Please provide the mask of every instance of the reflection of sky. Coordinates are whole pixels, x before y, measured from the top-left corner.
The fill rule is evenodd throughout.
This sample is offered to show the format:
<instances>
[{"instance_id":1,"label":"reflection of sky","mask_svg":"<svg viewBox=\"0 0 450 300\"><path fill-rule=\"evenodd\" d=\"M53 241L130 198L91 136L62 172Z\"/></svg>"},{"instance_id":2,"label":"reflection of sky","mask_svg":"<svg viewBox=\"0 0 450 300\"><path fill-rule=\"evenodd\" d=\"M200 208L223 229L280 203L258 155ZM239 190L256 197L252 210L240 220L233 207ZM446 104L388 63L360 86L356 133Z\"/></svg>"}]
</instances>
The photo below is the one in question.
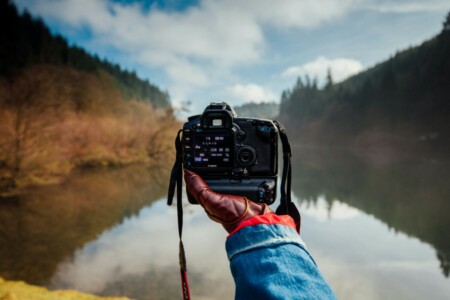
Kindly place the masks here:
<instances>
[{"instance_id":1,"label":"reflection of sky","mask_svg":"<svg viewBox=\"0 0 450 300\"><path fill-rule=\"evenodd\" d=\"M323 197L320 197L316 203L312 204L305 203L302 207L302 214L310 216L316 219L317 221L324 222L330 219L339 220L346 220L350 219L355 218L363 214L361 211L346 204L341 202L336 201L329 205L328 204Z\"/></svg>"},{"instance_id":2,"label":"reflection of sky","mask_svg":"<svg viewBox=\"0 0 450 300\"><path fill-rule=\"evenodd\" d=\"M320 268L340 299L447 299L450 294L450 281L441 275L435 252L432 247L406 235L396 232L371 216L346 204L336 201L329 207L324 198L320 198L315 204L305 202L301 203L302 223L302 236ZM99 236L97 240L87 244L75 253L72 259L61 264L52 281L54 287L75 288L86 292L101 293L107 285L125 281L129 277L148 276L150 269L178 274L178 239L175 207L167 207L163 199L143 209L140 213ZM224 246L226 233L221 226L209 220L199 206L186 205L185 209L183 239L185 244L193 296L198 299L232 299L234 294L234 286L229 269ZM201 287L207 291L195 297L195 290L200 285L204 285L206 276L210 284ZM152 277L143 279L151 281Z\"/></svg>"},{"instance_id":3,"label":"reflection of sky","mask_svg":"<svg viewBox=\"0 0 450 300\"><path fill-rule=\"evenodd\" d=\"M137 216L127 219L123 223L100 235L97 240L87 244L80 250L75 253L73 258L60 265L52 281L52 288L72 288L93 293L101 293L108 284L121 281L131 276L145 276L149 270L171 270L175 274L179 273L178 258L178 238L176 210L175 206L168 208L165 201L161 199L149 207L143 208ZM220 291L226 293L231 297L234 293L234 286L229 269L224 246L226 235L225 230L219 225L209 221L199 206L185 206L183 237L185 246L189 274L207 273L208 280L219 282L227 287ZM195 285L195 275L191 280L191 285Z\"/></svg>"},{"instance_id":4,"label":"reflection of sky","mask_svg":"<svg viewBox=\"0 0 450 300\"><path fill-rule=\"evenodd\" d=\"M324 198L319 198L315 204L305 202L301 204L302 220L302 236L313 256L330 284L341 299L449 299L450 293L450 281L444 277L441 273L435 251L432 247L402 233L398 233L373 217L343 203L334 200L330 208Z\"/></svg>"}]
</instances>

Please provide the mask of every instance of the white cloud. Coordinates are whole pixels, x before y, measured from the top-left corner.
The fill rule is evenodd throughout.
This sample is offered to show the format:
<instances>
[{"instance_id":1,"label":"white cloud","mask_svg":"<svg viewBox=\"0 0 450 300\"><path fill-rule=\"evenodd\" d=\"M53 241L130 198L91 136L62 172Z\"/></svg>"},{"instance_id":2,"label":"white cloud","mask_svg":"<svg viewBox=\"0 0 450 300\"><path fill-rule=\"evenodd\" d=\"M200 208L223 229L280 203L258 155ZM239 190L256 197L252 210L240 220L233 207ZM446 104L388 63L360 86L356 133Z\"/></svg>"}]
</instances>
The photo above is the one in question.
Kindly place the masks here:
<instances>
[{"instance_id":1,"label":"white cloud","mask_svg":"<svg viewBox=\"0 0 450 300\"><path fill-rule=\"evenodd\" d=\"M331 59L321 56L315 60L304 64L299 66L293 66L286 69L282 74L282 76L287 77L301 77L307 75L312 78L317 78L319 85L323 84L324 80L327 75L328 69L330 69L334 82L339 82L344 80L349 77L362 71L364 67L361 62L353 59L345 58L337 58Z\"/></svg>"},{"instance_id":2,"label":"white cloud","mask_svg":"<svg viewBox=\"0 0 450 300\"><path fill-rule=\"evenodd\" d=\"M447 0L437 0L417 1L413 1L409 0L405 1L379 0L377 1L371 1L367 4L366 8L377 11L385 13L406 13L429 12L436 12L445 11L450 9L450 2Z\"/></svg>"},{"instance_id":3,"label":"white cloud","mask_svg":"<svg viewBox=\"0 0 450 300\"><path fill-rule=\"evenodd\" d=\"M231 5L238 8L246 13L248 17L257 20L260 24L269 25L279 28L307 28L317 26L324 22L340 17L353 8L355 4L363 2L362 0L286 0L275 3L271 0L258 0L242 1L236 0L231 2Z\"/></svg>"},{"instance_id":4,"label":"white cloud","mask_svg":"<svg viewBox=\"0 0 450 300\"><path fill-rule=\"evenodd\" d=\"M16 0L20 7L25 7L33 13L63 24L74 29L88 28L92 32L94 44L104 47L113 47L147 67L157 67L163 69L174 84L201 86L207 85L210 78L205 75L220 67L229 69L239 65L260 62L268 45L264 35L263 26L269 26L280 28L300 28L311 27L340 16L350 9L355 0L288 0L275 3L269 0L229 1L222 0L200 1L199 5L180 12L159 10L156 6L145 12L139 4L126 4L115 3L105 0L63 0L59 1L45 0Z\"/></svg>"},{"instance_id":5,"label":"white cloud","mask_svg":"<svg viewBox=\"0 0 450 300\"><path fill-rule=\"evenodd\" d=\"M435 10L448 6L444 0L431 0L426 3L415 1L361 0L286 0L275 2L271 0L200 0L198 4L181 11L160 10L155 4L145 11L139 3L124 4L107 0L14 0L20 8L27 8L32 14L40 16L54 24L63 35L84 31L88 31L93 38L81 45L94 52L96 48L105 50L99 55L108 57L108 52L112 49L122 57L126 57L129 64L142 68L162 70L168 80L165 87L169 89L174 101L183 101L192 97L193 93L202 94L208 89L222 92L225 87L237 82L253 82L251 78L244 78L234 72L238 68L267 64L282 46L268 39L268 32L282 32L295 39L300 29L311 29L336 20L354 11L407 11ZM285 71L284 76L297 76L308 73L321 81L325 77L327 67L331 67L334 79L338 81L363 69L359 62L349 59L328 59L320 56L316 61L300 66L292 67ZM246 99L258 97L260 102L275 98L270 91L259 90L253 86L240 84L234 87L233 95L239 95Z\"/></svg>"},{"instance_id":6,"label":"white cloud","mask_svg":"<svg viewBox=\"0 0 450 300\"><path fill-rule=\"evenodd\" d=\"M229 88L228 90L233 97L238 99L244 102L253 102L257 103L266 102L271 102L276 101L278 97L271 91L260 86L256 84L236 84Z\"/></svg>"}]
</instances>

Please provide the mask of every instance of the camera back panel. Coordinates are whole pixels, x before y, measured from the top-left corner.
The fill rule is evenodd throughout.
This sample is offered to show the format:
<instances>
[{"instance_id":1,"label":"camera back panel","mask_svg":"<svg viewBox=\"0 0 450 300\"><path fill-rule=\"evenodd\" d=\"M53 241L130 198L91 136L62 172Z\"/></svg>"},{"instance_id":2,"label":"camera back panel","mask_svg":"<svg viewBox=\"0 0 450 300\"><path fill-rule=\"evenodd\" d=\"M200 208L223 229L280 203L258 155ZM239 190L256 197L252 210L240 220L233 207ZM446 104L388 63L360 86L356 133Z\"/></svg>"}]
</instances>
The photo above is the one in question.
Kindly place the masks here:
<instances>
[{"instance_id":1,"label":"camera back panel","mask_svg":"<svg viewBox=\"0 0 450 300\"><path fill-rule=\"evenodd\" d=\"M245 196L256 202L271 204L275 199L276 194L278 143L278 129L271 120L247 118L238 118L227 104L212 104L207 107L202 115L192 117L184 124L182 141L183 149L183 161L184 167L197 173L208 183L213 190L219 193L239 195Z\"/></svg>"},{"instance_id":2,"label":"camera back panel","mask_svg":"<svg viewBox=\"0 0 450 300\"><path fill-rule=\"evenodd\" d=\"M232 128L209 129L205 129L201 127L199 122L194 121L188 122L184 125L183 134L183 159L184 167L193 171L201 175L212 176L221 176L225 175L238 177L245 176L277 176L277 146L278 142L277 129L271 121L267 120L263 120L236 118Z\"/></svg>"}]
</instances>

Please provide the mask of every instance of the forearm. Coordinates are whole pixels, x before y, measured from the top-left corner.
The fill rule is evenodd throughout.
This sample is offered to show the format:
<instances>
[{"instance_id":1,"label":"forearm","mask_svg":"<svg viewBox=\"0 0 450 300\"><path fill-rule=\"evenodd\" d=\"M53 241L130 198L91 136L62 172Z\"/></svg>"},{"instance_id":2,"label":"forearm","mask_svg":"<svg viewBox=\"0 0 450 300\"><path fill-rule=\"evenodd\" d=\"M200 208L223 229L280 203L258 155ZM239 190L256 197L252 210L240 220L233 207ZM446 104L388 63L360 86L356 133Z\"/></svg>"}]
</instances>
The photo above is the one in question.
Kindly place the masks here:
<instances>
[{"instance_id":1,"label":"forearm","mask_svg":"<svg viewBox=\"0 0 450 300\"><path fill-rule=\"evenodd\" d=\"M253 225L244 227L230 235L226 244L232 272L236 285L236 299L335 299L333 292L319 271L314 261L297 232L285 222L283 218L267 221L267 217L260 217Z\"/></svg>"}]
</instances>

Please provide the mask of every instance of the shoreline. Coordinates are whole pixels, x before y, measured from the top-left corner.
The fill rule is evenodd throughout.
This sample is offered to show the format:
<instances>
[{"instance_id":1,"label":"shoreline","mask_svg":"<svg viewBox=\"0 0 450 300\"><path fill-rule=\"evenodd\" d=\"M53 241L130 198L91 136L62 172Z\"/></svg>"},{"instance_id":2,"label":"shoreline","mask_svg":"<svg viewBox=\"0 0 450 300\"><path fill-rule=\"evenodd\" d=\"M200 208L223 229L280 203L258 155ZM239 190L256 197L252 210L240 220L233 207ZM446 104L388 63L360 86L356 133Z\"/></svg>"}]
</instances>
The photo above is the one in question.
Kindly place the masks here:
<instances>
[{"instance_id":1,"label":"shoreline","mask_svg":"<svg viewBox=\"0 0 450 300\"><path fill-rule=\"evenodd\" d=\"M32 182L9 190L2 190L0 186L0 201L7 201L15 198L26 192L31 189L43 187L63 184L73 176L80 173L85 172L107 171L110 170L123 169L139 165L147 167L158 167L161 161L153 159L146 160L129 162L99 164L79 167L72 170L68 173L64 174L60 174L51 178L51 180L40 180L36 182Z\"/></svg>"},{"instance_id":2,"label":"shoreline","mask_svg":"<svg viewBox=\"0 0 450 300\"><path fill-rule=\"evenodd\" d=\"M3 300L72 300L76 299L85 300L131 300L127 297L113 297L105 296L107 297L97 296L92 294L80 292L75 290L48 290L47 288L29 284L23 281L14 281L6 280L0 277L0 299Z\"/></svg>"}]
</instances>

